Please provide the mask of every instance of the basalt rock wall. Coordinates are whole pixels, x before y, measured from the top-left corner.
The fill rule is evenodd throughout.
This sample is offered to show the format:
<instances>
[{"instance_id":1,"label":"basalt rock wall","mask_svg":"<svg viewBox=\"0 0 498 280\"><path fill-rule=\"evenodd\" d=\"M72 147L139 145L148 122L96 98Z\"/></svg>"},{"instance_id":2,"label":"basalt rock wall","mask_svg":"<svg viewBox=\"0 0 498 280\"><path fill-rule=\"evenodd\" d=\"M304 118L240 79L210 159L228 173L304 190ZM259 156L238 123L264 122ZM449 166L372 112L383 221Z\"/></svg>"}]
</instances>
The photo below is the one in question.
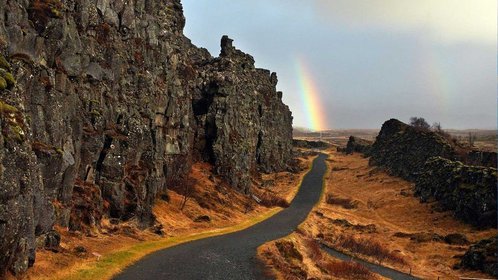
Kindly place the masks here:
<instances>
[{"instance_id":1,"label":"basalt rock wall","mask_svg":"<svg viewBox=\"0 0 498 280\"><path fill-rule=\"evenodd\" d=\"M479 227L496 227L497 223L497 172L495 168L486 167L468 166L462 163L449 160L439 157L435 157L428 160L417 178L415 186L415 195L419 196L422 201L427 201L435 198L445 209L454 211L456 217L466 222Z\"/></svg>"},{"instance_id":2,"label":"basalt rock wall","mask_svg":"<svg viewBox=\"0 0 498 280\"><path fill-rule=\"evenodd\" d=\"M207 160L214 164L218 173L226 178L237 189L249 193L251 172L285 170L291 157L292 143L292 116L287 106L281 102L282 93L276 91L277 76L269 71L255 68L253 58L234 48L229 37L223 37L221 55L215 59L205 49L197 48L182 34L185 21L180 0L91 0L71 1L49 0L0 0L0 237L0 276L8 269L15 274L23 273L35 260L36 239L47 238L56 223L74 230L86 231L97 226L103 216L124 220L135 219L145 227L153 223L152 206L157 195L188 174L192 161Z\"/></svg>"},{"instance_id":3,"label":"basalt rock wall","mask_svg":"<svg viewBox=\"0 0 498 280\"><path fill-rule=\"evenodd\" d=\"M447 210L452 210L459 219L478 227L495 227L497 222L496 208L497 188L497 179L496 168L483 166L472 166L461 162L470 159L469 163L485 165L484 157L472 157L472 152L456 145L441 135L435 132L410 126L392 118L385 123L370 151L370 163L385 168L392 174L416 183L414 193L424 201L435 199Z\"/></svg>"}]
</instances>

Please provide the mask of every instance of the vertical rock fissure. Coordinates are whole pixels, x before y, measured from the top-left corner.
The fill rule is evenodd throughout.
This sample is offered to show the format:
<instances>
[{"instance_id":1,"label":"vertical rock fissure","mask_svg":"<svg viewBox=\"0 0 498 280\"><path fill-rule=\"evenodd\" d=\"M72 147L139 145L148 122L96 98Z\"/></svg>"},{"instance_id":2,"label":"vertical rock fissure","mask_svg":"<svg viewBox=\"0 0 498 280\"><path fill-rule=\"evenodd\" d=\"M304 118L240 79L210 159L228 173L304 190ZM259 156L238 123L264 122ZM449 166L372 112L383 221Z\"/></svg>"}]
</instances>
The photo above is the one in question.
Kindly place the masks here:
<instances>
[{"instance_id":1,"label":"vertical rock fissure","mask_svg":"<svg viewBox=\"0 0 498 280\"><path fill-rule=\"evenodd\" d=\"M99 155L96 165L96 179L94 183L99 184L103 167L103 164L106 157L111 147L113 140L113 138L107 135L106 134L103 147Z\"/></svg>"}]
</instances>

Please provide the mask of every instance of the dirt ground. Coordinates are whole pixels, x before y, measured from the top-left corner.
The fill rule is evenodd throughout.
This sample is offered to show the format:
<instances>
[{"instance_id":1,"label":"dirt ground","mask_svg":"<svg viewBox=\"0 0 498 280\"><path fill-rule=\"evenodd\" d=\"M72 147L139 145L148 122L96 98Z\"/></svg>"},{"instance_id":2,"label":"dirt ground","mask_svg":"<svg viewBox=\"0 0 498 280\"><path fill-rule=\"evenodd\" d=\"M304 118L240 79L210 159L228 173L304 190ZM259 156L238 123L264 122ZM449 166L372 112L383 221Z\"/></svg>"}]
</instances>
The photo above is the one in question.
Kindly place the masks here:
<instances>
[{"instance_id":1,"label":"dirt ground","mask_svg":"<svg viewBox=\"0 0 498 280\"><path fill-rule=\"evenodd\" d=\"M302 249L302 255L306 256L307 249L299 246L307 238L317 239L340 251L352 253L357 257L385 265L407 273L411 270L412 274L425 279L458 279L463 276L480 278L490 278L479 272L453 269L454 265L460 262L458 256L463 255L471 243L496 235L498 231L494 229L486 230L477 230L455 219L450 211L443 212L437 207L437 203L421 203L413 195L411 183L395 177L390 176L380 169L368 165L368 159L364 158L360 154L346 155L330 150L328 162L330 171L326 177L325 191L321 202L317 205L308 218L298 229L299 234L294 234L288 238L294 239L297 247ZM283 256L272 243L260 248L259 256L275 270L274 262ZM461 243L450 245L444 240L447 235L456 233L464 236L470 243L458 240L452 243ZM361 246L368 249L375 248L375 253L369 255L355 250ZM327 279L314 272L313 266L301 266L310 268L306 272L319 278Z\"/></svg>"},{"instance_id":2,"label":"dirt ground","mask_svg":"<svg viewBox=\"0 0 498 280\"><path fill-rule=\"evenodd\" d=\"M121 249L132 246L144 241L159 240L171 237L187 235L234 226L262 215L273 210L279 206L269 205L275 201L279 202L284 201L288 204L296 194L301 180L310 167L313 156L300 158L301 171L297 173L284 172L269 174L254 178L253 190L256 197L267 202L266 206L256 203L254 197L244 195L231 188L219 177L213 176L211 171L212 167L206 163L198 163L193 166L191 174L194 184L182 210L182 206L185 197L177 192L170 190L155 202L154 213L157 219L157 223L155 227L143 230L139 229L135 221L113 225L109 219L103 220L101 228L94 230L90 237L78 232L70 232L65 228L55 228L61 235L61 246L57 252L42 250L37 251L36 260L33 268L29 269L27 274L17 279L51 279L55 278L64 279L66 275L71 275L82 267ZM7 279L16 279L11 275Z\"/></svg>"}]
</instances>

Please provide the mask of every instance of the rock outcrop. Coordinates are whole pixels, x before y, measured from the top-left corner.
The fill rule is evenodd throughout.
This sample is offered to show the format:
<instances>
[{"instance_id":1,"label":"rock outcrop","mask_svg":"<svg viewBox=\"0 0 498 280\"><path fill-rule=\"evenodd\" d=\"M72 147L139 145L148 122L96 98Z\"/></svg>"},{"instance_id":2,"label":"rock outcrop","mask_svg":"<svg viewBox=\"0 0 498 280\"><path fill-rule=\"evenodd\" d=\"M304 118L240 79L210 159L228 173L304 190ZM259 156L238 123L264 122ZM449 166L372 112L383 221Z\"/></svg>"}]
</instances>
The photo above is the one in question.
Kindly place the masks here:
<instances>
[{"instance_id":1,"label":"rock outcrop","mask_svg":"<svg viewBox=\"0 0 498 280\"><path fill-rule=\"evenodd\" d=\"M413 181L417 178L417 172L420 172L428 159L432 157L439 156L450 159L455 159L456 155L454 148L440 135L431 131L416 128L401 122L395 119L392 119L385 122L370 151L370 164L384 167L393 175L401 177L408 180Z\"/></svg>"},{"instance_id":2,"label":"rock outcrop","mask_svg":"<svg viewBox=\"0 0 498 280\"><path fill-rule=\"evenodd\" d=\"M0 0L0 202L0 276L8 269L15 274L23 273L35 260L36 243L45 244L44 240L52 240L53 227L56 223L74 230L86 231L97 225L103 216L124 220L135 219L146 227L154 222L151 209L156 196L172 182L178 182L187 175L194 160L207 160L215 164L216 171L241 191L248 192L250 184L249 175L257 170L268 172L286 169L292 153L292 116L287 106L282 103L282 93L276 91L277 75L254 67L254 58L234 48L229 37L223 37L220 57L214 59L205 49L197 48L182 34L185 21L180 0L94 1L90 0L72 1L49 0L15 1Z\"/></svg>"},{"instance_id":3,"label":"rock outcrop","mask_svg":"<svg viewBox=\"0 0 498 280\"><path fill-rule=\"evenodd\" d=\"M330 144L326 142L320 141L314 141L306 140L294 139L293 141L293 145L294 147L312 149L324 149L330 147Z\"/></svg>"},{"instance_id":4,"label":"rock outcrop","mask_svg":"<svg viewBox=\"0 0 498 280\"><path fill-rule=\"evenodd\" d=\"M462 163L449 160L439 157L435 157L428 160L419 174L415 186L415 195L420 197L421 201L427 201L432 199L436 199L444 209L453 211L456 217L466 222L479 227L496 227L497 223L497 169L486 167L467 166Z\"/></svg>"},{"instance_id":5,"label":"rock outcrop","mask_svg":"<svg viewBox=\"0 0 498 280\"><path fill-rule=\"evenodd\" d=\"M373 143L370 141L353 136L350 136L346 147L344 151L347 154L352 154L355 152L364 154L365 156L369 156L370 151Z\"/></svg>"},{"instance_id":6,"label":"rock outcrop","mask_svg":"<svg viewBox=\"0 0 498 280\"><path fill-rule=\"evenodd\" d=\"M497 237L488 239L482 240L475 244L471 246L467 252L464 255L461 261L460 266L469 269L480 270L488 274L498 277L498 268Z\"/></svg>"},{"instance_id":7,"label":"rock outcrop","mask_svg":"<svg viewBox=\"0 0 498 280\"><path fill-rule=\"evenodd\" d=\"M495 168L470 166L464 164L459 161L471 158L472 152L456 145L440 134L429 130L413 127L392 118L384 124L377 138L370 151L370 163L385 168L392 174L416 183L415 194L425 201L432 199L439 201L443 208L454 211L455 216L470 224L480 227L491 227L496 226L497 196L497 174ZM474 162L480 160L474 157Z\"/></svg>"},{"instance_id":8,"label":"rock outcrop","mask_svg":"<svg viewBox=\"0 0 498 280\"><path fill-rule=\"evenodd\" d=\"M253 58L232 46L232 40L225 36L221 40L221 50L220 57L199 64L201 81L194 87L193 104L193 112L196 120L197 130L196 137L197 149L206 159L214 163L218 173L225 175L231 184L246 192L250 184L250 172L258 169L265 172L271 172L285 169L292 152L292 124L292 117L288 107L282 103L282 93L275 90L278 80L276 74L264 69L255 69Z\"/></svg>"}]
</instances>

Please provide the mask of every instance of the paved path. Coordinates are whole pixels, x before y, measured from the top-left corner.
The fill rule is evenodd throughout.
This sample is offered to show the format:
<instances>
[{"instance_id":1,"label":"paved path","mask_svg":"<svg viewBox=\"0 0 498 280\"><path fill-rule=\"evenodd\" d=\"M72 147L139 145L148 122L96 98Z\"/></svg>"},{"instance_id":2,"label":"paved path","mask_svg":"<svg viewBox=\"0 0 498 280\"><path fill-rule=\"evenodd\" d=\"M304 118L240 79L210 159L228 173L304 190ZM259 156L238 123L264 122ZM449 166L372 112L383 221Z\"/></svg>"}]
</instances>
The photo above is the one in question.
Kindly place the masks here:
<instances>
[{"instance_id":1,"label":"paved path","mask_svg":"<svg viewBox=\"0 0 498 280\"><path fill-rule=\"evenodd\" d=\"M165 279L178 280L207 280L212 279L221 280L228 279L232 280L247 279L269 279L263 273L263 269L255 257L257 247L267 242L287 236L295 230L306 218L308 214L319 200L322 190L323 178L326 171L325 154L321 154L314 160L312 170L305 176L300 189L290 207L270 218L245 230L225 235L198 240L162 250L147 256L127 269L114 279L119 280L127 280L148 279L161 280ZM382 266L358 260L353 260L362 264L374 272L391 279L409 280L417 278ZM350 260L351 257L324 246L325 251L334 257L344 260Z\"/></svg>"},{"instance_id":2,"label":"paved path","mask_svg":"<svg viewBox=\"0 0 498 280\"><path fill-rule=\"evenodd\" d=\"M256 249L264 243L287 236L297 228L305 219L310 211L319 200L322 191L323 179L326 169L325 159L327 155L321 154L314 160L312 168L304 178L300 190L289 207L272 217L245 230L225 235L198 240L162 250L147 256L126 270L115 278L119 280L152 279L192 280L227 279L235 280L240 279L267 279L260 264L256 258Z\"/></svg>"}]
</instances>

